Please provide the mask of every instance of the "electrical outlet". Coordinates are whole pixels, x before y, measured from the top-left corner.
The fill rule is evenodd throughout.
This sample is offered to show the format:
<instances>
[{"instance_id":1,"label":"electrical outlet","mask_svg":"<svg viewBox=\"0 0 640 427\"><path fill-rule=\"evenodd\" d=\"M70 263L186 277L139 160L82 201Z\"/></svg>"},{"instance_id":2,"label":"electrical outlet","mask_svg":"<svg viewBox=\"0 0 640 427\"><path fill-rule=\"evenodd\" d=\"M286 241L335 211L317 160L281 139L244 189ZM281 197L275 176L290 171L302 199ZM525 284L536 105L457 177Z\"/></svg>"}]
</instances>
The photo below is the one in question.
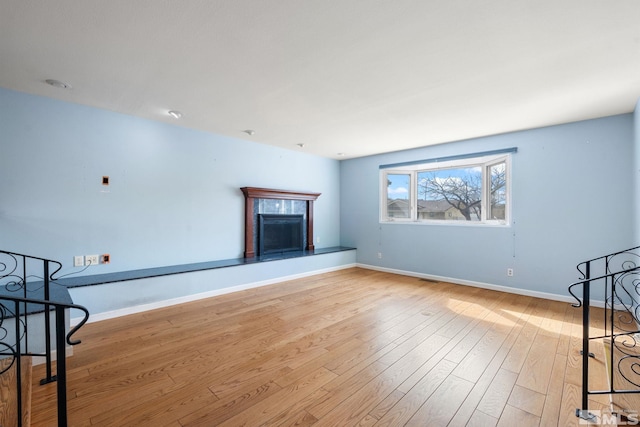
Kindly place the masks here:
<instances>
[{"instance_id":1,"label":"electrical outlet","mask_svg":"<svg viewBox=\"0 0 640 427\"><path fill-rule=\"evenodd\" d=\"M382 253L380 252L378 252L377 257L378 255L378 259L382 259Z\"/></svg>"},{"instance_id":2,"label":"electrical outlet","mask_svg":"<svg viewBox=\"0 0 640 427\"><path fill-rule=\"evenodd\" d=\"M84 266L84 257L82 256L74 256L74 261L73 263L74 267L79 267Z\"/></svg>"},{"instance_id":3,"label":"electrical outlet","mask_svg":"<svg viewBox=\"0 0 640 427\"><path fill-rule=\"evenodd\" d=\"M85 264L88 265L94 266L99 264L99 255L86 255L85 258Z\"/></svg>"},{"instance_id":4,"label":"electrical outlet","mask_svg":"<svg viewBox=\"0 0 640 427\"><path fill-rule=\"evenodd\" d=\"M100 263L103 264L109 264L111 259L109 254L102 254L100 258Z\"/></svg>"},{"instance_id":5,"label":"electrical outlet","mask_svg":"<svg viewBox=\"0 0 640 427\"><path fill-rule=\"evenodd\" d=\"M512 268L508 268L507 271L507 276L509 277L513 277L514 275L514 269Z\"/></svg>"},{"instance_id":6,"label":"electrical outlet","mask_svg":"<svg viewBox=\"0 0 640 427\"><path fill-rule=\"evenodd\" d=\"M316 243L320 243L320 238L318 235L316 238Z\"/></svg>"}]
</instances>

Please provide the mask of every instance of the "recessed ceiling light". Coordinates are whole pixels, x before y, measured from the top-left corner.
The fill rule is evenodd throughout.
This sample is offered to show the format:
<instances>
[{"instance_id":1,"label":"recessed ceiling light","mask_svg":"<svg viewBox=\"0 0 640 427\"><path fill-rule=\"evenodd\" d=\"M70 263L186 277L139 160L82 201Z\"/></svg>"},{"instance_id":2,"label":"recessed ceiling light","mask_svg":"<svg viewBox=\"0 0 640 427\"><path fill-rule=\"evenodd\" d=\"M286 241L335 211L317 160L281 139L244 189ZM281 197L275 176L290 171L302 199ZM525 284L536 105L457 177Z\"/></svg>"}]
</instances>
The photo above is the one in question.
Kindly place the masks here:
<instances>
[{"instance_id":1,"label":"recessed ceiling light","mask_svg":"<svg viewBox=\"0 0 640 427\"><path fill-rule=\"evenodd\" d=\"M71 87L72 86L68 84L54 79L48 79L44 82L54 87L64 89L70 89Z\"/></svg>"},{"instance_id":2,"label":"recessed ceiling light","mask_svg":"<svg viewBox=\"0 0 640 427\"><path fill-rule=\"evenodd\" d=\"M182 118L183 114L179 111L175 110L172 110L168 111L168 114L173 117L173 118L178 119Z\"/></svg>"},{"instance_id":3,"label":"recessed ceiling light","mask_svg":"<svg viewBox=\"0 0 640 427\"><path fill-rule=\"evenodd\" d=\"M246 129L248 130L246 130L242 131L250 136L253 136L255 133L255 131L250 129Z\"/></svg>"},{"instance_id":4,"label":"recessed ceiling light","mask_svg":"<svg viewBox=\"0 0 640 427\"><path fill-rule=\"evenodd\" d=\"M337 156L341 156L339 157L345 156L345 153L339 152L341 153L337 153Z\"/></svg>"}]
</instances>

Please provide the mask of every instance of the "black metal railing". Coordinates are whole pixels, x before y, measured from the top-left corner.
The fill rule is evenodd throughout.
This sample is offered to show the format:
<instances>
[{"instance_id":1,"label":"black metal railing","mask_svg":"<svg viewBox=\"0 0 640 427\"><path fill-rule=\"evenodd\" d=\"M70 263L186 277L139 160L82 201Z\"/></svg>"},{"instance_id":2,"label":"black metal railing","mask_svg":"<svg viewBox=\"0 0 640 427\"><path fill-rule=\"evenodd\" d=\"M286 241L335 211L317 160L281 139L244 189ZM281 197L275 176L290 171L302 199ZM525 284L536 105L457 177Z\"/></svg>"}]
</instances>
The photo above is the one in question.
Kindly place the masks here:
<instances>
[{"instance_id":1,"label":"black metal railing","mask_svg":"<svg viewBox=\"0 0 640 427\"><path fill-rule=\"evenodd\" d=\"M577 265L581 281L569 285L569 292L578 301L573 307L582 307L583 336L582 341L582 384L581 407L576 410L576 416L594 422L597 416L588 411L588 395L640 393L640 272L640 246L638 246L583 262ZM591 390L589 386L589 358L596 357L589 346L597 341L604 344L607 360L609 389ZM594 301L604 301L603 318L591 318L591 306ZM577 294L582 290L582 298Z\"/></svg>"},{"instance_id":2,"label":"black metal railing","mask_svg":"<svg viewBox=\"0 0 640 427\"><path fill-rule=\"evenodd\" d=\"M72 340L73 334L88 321L89 313L85 307L73 304L65 287L55 284L54 274L61 270L61 264L55 261L6 251L0 251L0 359L4 359L0 375L11 369L15 369L16 383L16 411L19 427L22 426L23 417L22 356L32 356L43 357L45 361L45 377L39 383L44 384L57 381L58 426L67 426L66 373L66 346L80 344L79 340ZM79 310L84 313L81 321L67 332L67 314L72 309ZM54 376L52 367L54 353L56 361L56 371Z\"/></svg>"}]
</instances>

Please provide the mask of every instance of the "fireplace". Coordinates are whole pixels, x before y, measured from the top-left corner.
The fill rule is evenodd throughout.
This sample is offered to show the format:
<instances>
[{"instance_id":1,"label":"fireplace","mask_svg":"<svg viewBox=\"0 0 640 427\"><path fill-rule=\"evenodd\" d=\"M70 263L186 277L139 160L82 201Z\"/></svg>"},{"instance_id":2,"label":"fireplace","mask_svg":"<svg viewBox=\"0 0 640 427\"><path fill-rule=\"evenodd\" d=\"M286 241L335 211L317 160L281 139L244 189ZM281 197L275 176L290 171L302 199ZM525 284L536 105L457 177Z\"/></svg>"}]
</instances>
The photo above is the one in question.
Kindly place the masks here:
<instances>
[{"instance_id":1,"label":"fireplace","mask_svg":"<svg viewBox=\"0 0 640 427\"><path fill-rule=\"evenodd\" d=\"M302 251L304 247L304 215L259 214L258 240L259 244L259 255L265 255L296 251Z\"/></svg>"},{"instance_id":2,"label":"fireplace","mask_svg":"<svg viewBox=\"0 0 640 427\"><path fill-rule=\"evenodd\" d=\"M251 187L240 188L245 196L245 258L251 258L273 249L273 253L280 253L285 252L282 248L278 249L271 248L271 243L267 244L267 249L261 248L266 239L260 239L261 230L260 219L263 215L278 216L289 216L302 217L300 225L296 226L300 231L302 243L289 237L277 244L286 247L287 251L301 250L314 251L313 220L313 203L319 197L320 193L299 192L295 191L270 189ZM274 233L279 239L283 231L283 224L273 225L275 229Z\"/></svg>"}]
</instances>

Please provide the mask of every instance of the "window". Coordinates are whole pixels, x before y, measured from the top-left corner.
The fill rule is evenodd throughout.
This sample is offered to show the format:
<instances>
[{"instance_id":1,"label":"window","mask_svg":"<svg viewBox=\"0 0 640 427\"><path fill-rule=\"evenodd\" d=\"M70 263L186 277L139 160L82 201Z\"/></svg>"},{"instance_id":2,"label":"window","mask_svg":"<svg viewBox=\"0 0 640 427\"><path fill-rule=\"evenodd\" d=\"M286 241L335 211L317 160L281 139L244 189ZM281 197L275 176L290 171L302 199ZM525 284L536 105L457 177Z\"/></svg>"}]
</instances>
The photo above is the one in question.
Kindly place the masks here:
<instances>
[{"instance_id":1,"label":"window","mask_svg":"<svg viewBox=\"0 0 640 427\"><path fill-rule=\"evenodd\" d=\"M381 222L408 222L474 224L488 224L503 225L508 224L510 209L509 194L510 154L483 155L454 159L439 159L429 162L398 165L381 166Z\"/></svg>"},{"instance_id":2,"label":"window","mask_svg":"<svg viewBox=\"0 0 640 427\"><path fill-rule=\"evenodd\" d=\"M404 173L390 173L386 175L387 183L387 193L386 216L389 218L411 219L411 209L408 196L411 191L411 175Z\"/></svg>"}]
</instances>

